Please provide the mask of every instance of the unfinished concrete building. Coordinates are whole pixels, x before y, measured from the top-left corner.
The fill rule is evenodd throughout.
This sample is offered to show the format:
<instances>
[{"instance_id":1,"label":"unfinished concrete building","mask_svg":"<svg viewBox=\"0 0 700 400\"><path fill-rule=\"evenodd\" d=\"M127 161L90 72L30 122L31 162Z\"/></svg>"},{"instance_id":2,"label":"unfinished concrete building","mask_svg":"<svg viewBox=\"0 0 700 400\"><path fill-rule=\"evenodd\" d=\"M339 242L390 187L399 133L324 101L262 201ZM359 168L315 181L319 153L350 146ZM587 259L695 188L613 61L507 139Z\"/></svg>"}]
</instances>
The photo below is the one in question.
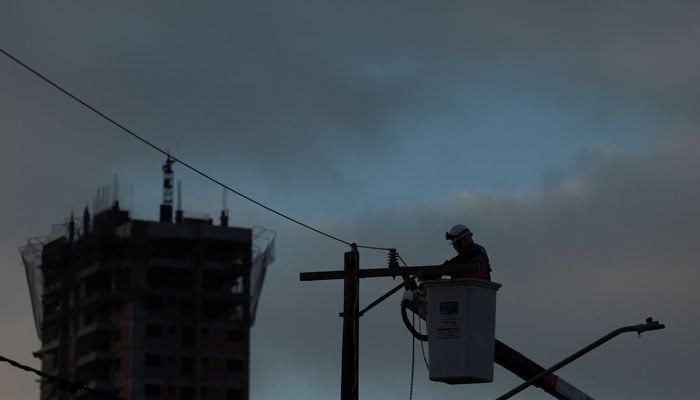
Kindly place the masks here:
<instances>
[{"instance_id":1,"label":"unfinished concrete building","mask_svg":"<svg viewBox=\"0 0 700 400\"><path fill-rule=\"evenodd\" d=\"M266 269L274 257L274 235L268 231L228 226L228 212L224 208L218 226L209 218L189 217L178 207L173 221L172 188L172 163L169 158L164 167L164 197L158 222L132 219L127 211L120 209L117 194L110 207L91 215L86 206L82 219L73 218L55 229L51 238L30 239L21 252L27 274L37 329L42 345L35 355L41 359L41 368L45 373L85 383L89 387L132 400L248 400L250 332ZM53 393L53 399L86 399L55 387L53 381L41 381L41 400Z\"/></svg>"}]
</instances>

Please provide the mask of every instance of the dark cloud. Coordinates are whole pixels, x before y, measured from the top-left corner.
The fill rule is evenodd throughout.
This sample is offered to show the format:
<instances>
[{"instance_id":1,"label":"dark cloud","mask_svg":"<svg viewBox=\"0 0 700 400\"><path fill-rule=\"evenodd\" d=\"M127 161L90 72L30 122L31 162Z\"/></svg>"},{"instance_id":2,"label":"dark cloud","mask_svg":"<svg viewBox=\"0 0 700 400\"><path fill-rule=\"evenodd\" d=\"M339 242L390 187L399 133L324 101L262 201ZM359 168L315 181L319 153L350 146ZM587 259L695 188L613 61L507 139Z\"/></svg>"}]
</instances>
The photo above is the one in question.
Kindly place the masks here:
<instances>
[{"instance_id":1,"label":"dark cloud","mask_svg":"<svg viewBox=\"0 0 700 400\"><path fill-rule=\"evenodd\" d=\"M36 4L23 2L8 12L2 33L11 39L7 48L117 120L178 155L216 172L223 161L230 167L218 174L239 182L264 179L298 193L318 187L363 186L346 165L393 156L398 142L434 136L437 153L455 141L446 128L459 125L460 139L480 145L483 136L496 135L490 103L505 105L501 113L516 119L525 104L555 104L569 114L589 109L576 124L595 124L589 131L604 130L604 121L616 121L630 104L643 113L681 119L692 118L698 58L693 51L697 40L694 7L647 5L632 7L621 3L568 5L548 1L539 6L496 3L452 3L439 7L417 3L385 2L368 8L315 3L304 6L285 4L175 5L158 3L103 6ZM129 168L145 170L156 158L134 141L4 59L3 68L10 107L4 109L9 131L22 132L12 143L43 158L45 164L61 164L69 178L88 161L96 175L108 175ZM501 142L528 146L526 137L507 125ZM484 148L479 154L491 154L495 165L516 159L509 154L499 158L499 149ZM36 163L13 159L29 176L36 170ZM415 175L429 166L411 158L396 161L416 164ZM562 125L559 135L581 135L580 130ZM87 148L111 149L87 154L78 150ZM471 150L472 157L484 157Z\"/></svg>"},{"instance_id":2,"label":"dark cloud","mask_svg":"<svg viewBox=\"0 0 700 400\"><path fill-rule=\"evenodd\" d=\"M604 102L619 102L641 97L667 107L683 106L675 101L689 85L697 85L697 29L694 16L699 12L689 5L664 6L653 3L632 6L620 3L566 5L556 2L544 2L540 7L507 3L428 5L388 2L374 5L370 9L317 3L303 7L290 4L193 6L150 3L128 6L91 7L58 5L16 5L15 17L5 31L17 38L9 44L31 63L133 127L176 150L186 151L196 157L239 157L259 168L269 165L290 164L308 174L309 163L333 169L333 162L323 156L328 141L338 141L351 147L365 137L385 143L399 134L390 124L398 115L428 115L451 103L450 93L478 82L510 81L510 91L553 93L544 80L556 82L575 81L618 87Z\"/></svg>"}]
</instances>

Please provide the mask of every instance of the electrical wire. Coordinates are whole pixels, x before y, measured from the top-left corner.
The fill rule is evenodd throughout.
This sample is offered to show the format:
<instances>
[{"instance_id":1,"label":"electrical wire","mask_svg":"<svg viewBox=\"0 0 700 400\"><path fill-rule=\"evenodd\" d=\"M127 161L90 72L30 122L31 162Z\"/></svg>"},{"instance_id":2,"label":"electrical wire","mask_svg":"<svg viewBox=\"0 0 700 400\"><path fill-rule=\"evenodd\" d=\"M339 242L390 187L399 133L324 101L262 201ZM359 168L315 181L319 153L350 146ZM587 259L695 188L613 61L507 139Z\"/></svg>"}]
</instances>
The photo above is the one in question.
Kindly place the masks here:
<instances>
[{"instance_id":1,"label":"electrical wire","mask_svg":"<svg viewBox=\"0 0 700 400\"><path fill-rule=\"evenodd\" d=\"M425 365L426 365L426 368L429 372L429 365L425 352L424 345L424 341L418 341L420 342L421 350ZM403 263L405 267L409 266L397 251L397 256L399 260ZM420 318L419 317L418 326L418 333L422 335L422 329L421 327L422 323ZM415 327L415 312L413 316L414 318L414 324L413 324ZM426 331L427 329L427 324L426 326ZM414 335L414 339L415 341L415 337ZM427 336L427 331L426 334Z\"/></svg>"},{"instance_id":2,"label":"electrical wire","mask_svg":"<svg viewBox=\"0 0 700 400\"><path fill-rule=\"evenodd\" d=\"M410 385L410 389L409 400L413 399L414 378L415 368L415 344L416 340L415 336L412 335L412 357L411 366ZM413 324L415 324L415 312L413 315Z\"/></svg>"},{"instance_id":3,"label":"electrical wire","mask_svg":"<svg viewBox=\"0 0 700 400\"><path fill-rule=\"evenodd\" d=\"M420 343L422 354L426 368L429 372L429 365L428 361L426 357L424 346L424 342L422 340ZM419 328L419 332L421 332L421 326L422 324L420 318L419 320L418 326ZM427 329L427 324L426 326L426 331Z\"/></svg>"},{"instance_id":4,"label":"electrical wire","mask_svg":"<svg viewBox=\"0 0 700 400\"><path fill-rule=\"evenodd\" d=\"M170 154L157 145L141 136L117 121L81 99L8 52L0 47L0 52L39 78L80 104L131 136L156 151L171 158L193 172L246 200L276 215L328 238L350 246L351 242L342 239L313 227L272 208L242 193L183 160ZM362 248L374 250L384 250L388 252L389 248L371 246L357 245L358 248Z\"/></svg>"},{"instance_id":5,"label":"electrical wire","mask_svg":"<svg viewBox=\"0 0 700 400\"><path fill-rule=\"evenodd\" d=\"M113 400L125 400L123 398L87 387L83 383L60 378L35 369L8 358L0 355L0 362L5 362L18 369L33 373L40 377L57 383L59 388L75 395L81 392L89 393L94 395ZM54 393L56 387L55 386L48 398L50 398Z\"/></svg>"}]
</instances>

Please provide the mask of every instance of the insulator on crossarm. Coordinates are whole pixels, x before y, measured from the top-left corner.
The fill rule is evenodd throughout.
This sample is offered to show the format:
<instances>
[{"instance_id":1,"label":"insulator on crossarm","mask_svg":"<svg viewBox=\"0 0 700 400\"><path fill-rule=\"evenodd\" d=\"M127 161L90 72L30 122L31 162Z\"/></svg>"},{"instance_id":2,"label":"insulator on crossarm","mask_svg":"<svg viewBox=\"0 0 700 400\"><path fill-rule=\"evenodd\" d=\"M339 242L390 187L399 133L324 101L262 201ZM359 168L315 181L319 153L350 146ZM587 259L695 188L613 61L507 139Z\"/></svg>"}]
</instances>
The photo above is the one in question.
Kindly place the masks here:
<instances>
[{"instance_id":1,"label":"insulator on crossarm","mask_svg":"<svg viewBox=\"0 0 700 400\"><path fill-rule=\"evenodd\" d=\"M396 249L391 249L389 250L388 259L388 267L391 268L399 268L398 255Z\"/></svg>"}]
</instances>

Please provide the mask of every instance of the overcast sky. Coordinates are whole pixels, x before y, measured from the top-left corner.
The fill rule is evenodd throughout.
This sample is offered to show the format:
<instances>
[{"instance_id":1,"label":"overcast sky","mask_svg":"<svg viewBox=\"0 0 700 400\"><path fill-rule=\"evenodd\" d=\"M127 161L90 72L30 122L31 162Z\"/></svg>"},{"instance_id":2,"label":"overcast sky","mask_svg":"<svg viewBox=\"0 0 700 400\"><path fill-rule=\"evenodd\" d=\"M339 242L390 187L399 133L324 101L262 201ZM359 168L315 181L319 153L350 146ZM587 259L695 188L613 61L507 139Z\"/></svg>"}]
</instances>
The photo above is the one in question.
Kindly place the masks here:
<instances>
[{"instance_id":1,"label":"overcast sky","mask_svg":"<svg viewBox=\"0 0 700 400\"><path fill-rule=\"evenodd\" d=\"M374 1L362 4L321 1L295 2L46 2L24 1L4 4L0 13L0 46L142 136L257 200L347 241L397 248L410 265L436 264L454 255L443 234L452 224L465 223L490 253L494 280L504 285L498 293L497 337L545 366L552 364L619 326L641 323L650 315L668 325L665 331L623 335L560 371L560 375L595 398L637 399L692 398L698 394L694 379L699 366L700 198L700 6L691 1L483 2ZM30 353L39 349L18 248L30 237L41 236L92 201L96 187L112 182L114 174L134 188L132 211L137 218L156 219L160 195L162 157L27 72L5 56L0 56L0 172L2 188L0 236L0 354L37 366ZM251 399L326 399L339 397L342 293L340 282L298 282L298 272L341 268L346 246L310 232L230 195L232 224L265 227L278 232L278 258L269 271L253 330ZM397 294L361 319L361 399L406 399L409 395L412 339L400 322ZM420 356L416 361L415 399L495 398L521 382L498 366L492 384L450 386L429 381ZM184 209L217 215L221 207L221 189L176 164L176 179L182 179ZM2 398L35 400L39 396L35 377L0 364ZM389 278L362 281L363 306L396 284ZM361 267L382 267L385 253L361 250ZM538 399L546 395L531 388L517 398Z\"/></svg>"}]
</instances>

